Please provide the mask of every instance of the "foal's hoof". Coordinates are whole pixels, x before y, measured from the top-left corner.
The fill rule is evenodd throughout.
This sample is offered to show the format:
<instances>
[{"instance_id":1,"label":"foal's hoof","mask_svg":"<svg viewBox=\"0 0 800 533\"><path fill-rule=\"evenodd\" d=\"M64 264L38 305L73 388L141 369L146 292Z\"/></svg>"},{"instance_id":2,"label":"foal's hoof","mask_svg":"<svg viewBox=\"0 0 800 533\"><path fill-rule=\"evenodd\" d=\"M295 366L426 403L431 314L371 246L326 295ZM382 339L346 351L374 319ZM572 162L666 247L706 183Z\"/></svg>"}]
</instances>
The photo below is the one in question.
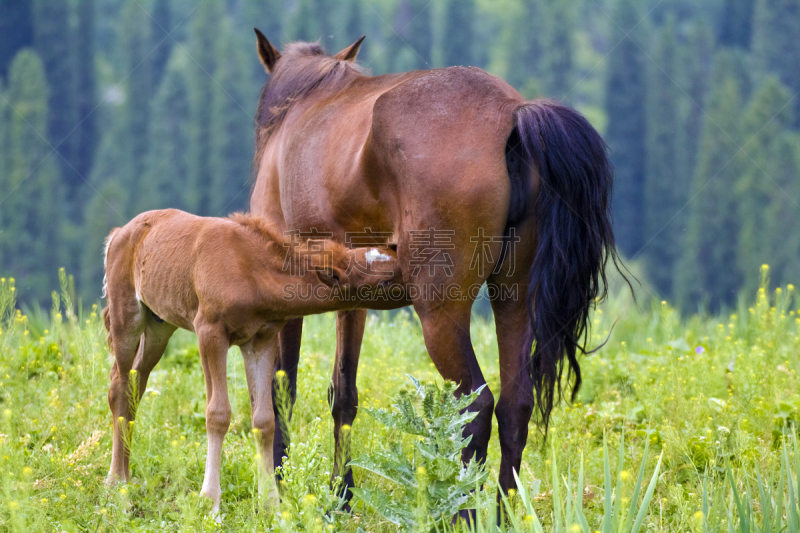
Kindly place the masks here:
<instances>
[{"instance_id":1,"label":"foal's hoof","mask_svg":"<svg viewBox=\"0 0 800 533\"><path fill-rule=\"evenodd\" d=\"M123 477L121 477L115 474L109 473L105 481L105 485L108 487L112 487L118 484L123 484L128 481Z\"/></svg>"},{"instance_id":2,"label":"foal's hoof","mask_svg":"<svg viewBox=\"0 0 800 533\"><path fill-rule=\"evenodd\" d=\"M471 531L475 530L477 518L477 511L474 509L468 509L460 511L453 516L452 523L454 525L456 525L460 522L465 531Z\"/></svg>"}]
</instances>

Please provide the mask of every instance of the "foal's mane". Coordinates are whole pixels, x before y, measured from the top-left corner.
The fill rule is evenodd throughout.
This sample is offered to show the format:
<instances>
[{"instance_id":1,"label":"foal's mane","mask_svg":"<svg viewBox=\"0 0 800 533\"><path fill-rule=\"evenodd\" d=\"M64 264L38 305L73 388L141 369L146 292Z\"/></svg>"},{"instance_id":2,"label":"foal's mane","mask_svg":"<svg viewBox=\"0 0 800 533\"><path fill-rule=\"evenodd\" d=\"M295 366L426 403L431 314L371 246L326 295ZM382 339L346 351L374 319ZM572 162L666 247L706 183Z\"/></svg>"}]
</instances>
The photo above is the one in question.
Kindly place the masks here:
<instances>
[{"instance_id":1,"label":"foal's mane","mask_svg":"<svg viewBox=\"0 0 800 533\"><path fill-rule=\"evenodd\" d=\"M282 233L265 219L250 214L239 212L235 212L228 216L232 221L248 229L262 238L265 242L280 253L279 257L285 257L288 251L287 247L283 246L285 239Z\"/></svg>"},{"instance_id":2,"label":"foal's mane","mask_svg":"<svg viewBox=\"0 0 800 533\"><path fill-rule=\"evenodd\" d=\"M330 87L346 80L348 73L361 72L360 68L351 61L338 60L328 55L324 48L317 43L295 42L286 45L275 68L262 88L256 113L256 157L253 167L257 168L261 153L272 132L279 126L293 103L304 98L318 87Z\"/></svg>"},{"instance_id":3,"label":"foal's mane","mask_svg":"<svg viewBox=\"0 0 800 533\"><path fill-rule=\"evenodd\" d=\"M277 252L279 258L285 258L290 250L294 250L302 255L306 250L296 248L299 243L290 236L288 238L273 225L263 218L246 213L238 212L229 215L230 220L246 228L261 237L269 247ZM340 257L343 254L347 253L347 247L339 243L328 238L325 244L325 251L333 253Z\"/></svg>"}]
</instances>

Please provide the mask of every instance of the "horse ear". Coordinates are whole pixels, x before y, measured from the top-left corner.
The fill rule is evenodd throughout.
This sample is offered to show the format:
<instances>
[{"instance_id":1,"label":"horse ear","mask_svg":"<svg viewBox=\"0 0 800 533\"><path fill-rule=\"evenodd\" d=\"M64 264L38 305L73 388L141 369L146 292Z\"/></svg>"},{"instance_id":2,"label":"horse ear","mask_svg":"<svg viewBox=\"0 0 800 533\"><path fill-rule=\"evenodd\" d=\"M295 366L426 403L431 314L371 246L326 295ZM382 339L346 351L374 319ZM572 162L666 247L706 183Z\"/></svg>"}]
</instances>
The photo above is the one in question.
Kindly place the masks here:
<instances>
[{"instance_id":1,"label":"horse ear","mask_svg":"<svg viewBox=\"0 0 800 533\"><path fill-rule=\"evenodd\" d=\"M362 43L366 36L362 36L353 44L345 48L341 51L332 57L338 60L350 61L354 61L356 58L359 50Z\"/></svg>"},{"instance_id":2,"label":"horse ear","mask_svg":"<svg viewBox=\"0 0 800 533\"><path fill-rule=\"evenodd\" d=\"M268 73L270 73L281 56L277 49L275 49L269 41L259 29L253 28L257 36L257 49L260 60Z\"/></svg>"}]
</instances>

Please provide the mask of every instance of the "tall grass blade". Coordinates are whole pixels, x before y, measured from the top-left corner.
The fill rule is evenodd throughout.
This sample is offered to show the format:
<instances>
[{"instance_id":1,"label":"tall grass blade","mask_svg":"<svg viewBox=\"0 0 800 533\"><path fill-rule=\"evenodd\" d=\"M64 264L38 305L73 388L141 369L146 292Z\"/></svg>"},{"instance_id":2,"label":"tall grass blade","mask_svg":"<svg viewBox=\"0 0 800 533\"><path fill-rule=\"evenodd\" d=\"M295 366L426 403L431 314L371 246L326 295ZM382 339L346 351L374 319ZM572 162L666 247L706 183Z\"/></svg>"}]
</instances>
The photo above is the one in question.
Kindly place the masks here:
<instances>
[{"instance_id":1,"label":"tall grass blade","mask_svg":"<svg viewBox=\"0 0 800 533\"><path fill-rule=\"evenodd\" d=\"M795 467L795 476L794 483L795 493L793 498L791 498L789 503L791 507L794 520L794 531L800 530L800 511L798 508L798 502L795 498L800 497L800 453L798 453L798 446L796 432L793 429L792 434L792 439ZM791 470L787 471L787 476L791 478Z\"/></svg>"},{"instance_id":2,"label":"tall grass blade","mask_svg":"<svg viewBox=\"0 0 800 533\"><path fill-rule=\"evenodd\" d=\"M553 515L554 533L562 533L563 530L561 521L562 517L561 510L561 502L557 469L557 463L555 446L553 442L552 447L552 480L553 502Z\"/></svg>"},{"instance_id":3,"label":"tall grass blade","mask_svg":"<svg viewBox=\"0 0 800 533\"><path fill-rule=\"evenodd\" d=\"M612 519L611 530L620 533L620 528L622 524L620 521L620 513L622 494L623 483L622 482L622 473L624 465L625 437L624 427L621 432L621 436L618 461L616 483L614 491L614 502Z\"/></svg>"},{"instance_id":4,"label":"tall grass blade","mask_svg":"<svg viewBox=\"0 0 800 533\"><path fill-rule=\"evenodd\" d=\"M638 514L631 530L631 533L638 533L644 520L658 480L660 467L663 457L663 450L660 455L652 477L642 501Z\"/></svg>"},{"instance_id":5,"label":"tall grass blade","mask_svg":"<svg viewBox=\"0 0 800 533\"><path fill-rule=\"evenodd\" d=\"M736 483L729 465L726 462L726 472L731 484L731 489L739 519L739 531L742 533L750 533L750 525L746 510L743 505L738 491L736 487Z\"/></svg>"},{"instance_id":6,"label":"tall grass blade","mask_svg":"<svg viewBox=\"0 0 800 533\"><path fill-rule=\"evenodd\" d=\"M772 502L767 497L768 487L765 491L765 485L760 473L757 463L755 466L756 474L756 478L758 486L762 512L762 524L760 529L761 533L771 533L772 527L771 513L772 511Z\"/></svg>"},{"instance_id":7,"label":"tall grass blade","mask_svg":"<svg viewBox=\"0 0 800 533\"><path fill-rule=\"evenodd\" d=\"M567 531L570 531L571 527L574 523L573 503L572 492L571 475L568 468L568 475L566 479L562 476L562 479L565 485L567 498L566 505L564 525Z\"/></svg>"},{"instance_id":8,"label":"tall grass blade","mask_svg":"<svg viewBox=\"0 0 800 533\"><path fill-rule=\"evenodd\" d=\"M518 488L518 493L525 506L527 514L531 516L533 520L533 531L536 533L543 533L543 529L540 521L531 501L530 496L518 476L516 471L512 470L513 475Z\"/></svg>"},{"instance_id":9,"label":"tall grass blade","mask_svg":"<svg viewBox=\"0 0 800 533\"><path fill-rule=\"evenodd\" d=\"M777 491L775 494L775 504L776 508L774 514L775 520L772 526L772 530L776 532L780 531L783 514L783 505L785 474L782 468L779 468L779 481Z\"/></svg>"},{"instance_id":10,"label":"tall grass blade","mask_svg":"<svg viewBox=\"0 0 800 533\"><path fill-rule=\"evenodd\" d=\"M649 449L649 438L646 442L642 460L639 472L632 496L624 525L622 531L626 533L631 530L632 523L635 513L638 499L642 484L647 460Z\"/></svg>"},{"instance_id":11,"label":"tall grass blade","mask_svg":"<svg viewBox=\"0 0 800 533\"><path fill-rule=\"evenodd\" d=\"M798 518L797 507L795 503L795 485L792 476L788 453L788 444L784 437L783 450L783 461L786 474L788 493L788 497L786 513L787 517L787 526L790 532L795 532L798 528Z\"/></svg>"},{"instance_id":12,"label":"tall grass blade","mask_svg":"<svg viewBox=\"0 0 800 533\"><path fill-rule=\"evenodd\" d=\"M612 496L611 478L610 471L610 465L606 435L604 432L603 441L604 475L604 503L603 507L604 515L602 525L602 533L611 533Z\"/></svg>"}]
</instances>

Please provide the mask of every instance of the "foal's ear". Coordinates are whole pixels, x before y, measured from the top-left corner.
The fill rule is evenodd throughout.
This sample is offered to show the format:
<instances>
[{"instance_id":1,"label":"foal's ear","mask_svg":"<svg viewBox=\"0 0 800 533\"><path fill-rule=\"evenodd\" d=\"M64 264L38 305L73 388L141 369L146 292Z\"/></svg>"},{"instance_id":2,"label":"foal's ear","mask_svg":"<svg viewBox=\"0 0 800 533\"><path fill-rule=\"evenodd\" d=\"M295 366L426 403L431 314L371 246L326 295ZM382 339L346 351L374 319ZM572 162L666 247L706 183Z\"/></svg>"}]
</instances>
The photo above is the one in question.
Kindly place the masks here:
<instances>
[{"instance_id":1,"label":"foal's ear","mask_svg":"<svg viewBox=\"0 0 800 533\"><path fill-rule=\"evenodd\" d=\"M257 36L257 51L261 62L264 66L267 72L270 73L281 56L277 49L275 49L269 41L259 29L253 28Z\"/></svg>"},{"instance_id":2,"label":"foal's ear","mask_svg":"<svg viewBox=\"0 0 800 533\"><path fill-rule=\"evenodd\" d=\"M359 50L362 43L366 36L362 36L353 44L345 48L334 56L333 55L334 59L348 61L354 61L356 58Z\"/></svg>"}]
</instances>

